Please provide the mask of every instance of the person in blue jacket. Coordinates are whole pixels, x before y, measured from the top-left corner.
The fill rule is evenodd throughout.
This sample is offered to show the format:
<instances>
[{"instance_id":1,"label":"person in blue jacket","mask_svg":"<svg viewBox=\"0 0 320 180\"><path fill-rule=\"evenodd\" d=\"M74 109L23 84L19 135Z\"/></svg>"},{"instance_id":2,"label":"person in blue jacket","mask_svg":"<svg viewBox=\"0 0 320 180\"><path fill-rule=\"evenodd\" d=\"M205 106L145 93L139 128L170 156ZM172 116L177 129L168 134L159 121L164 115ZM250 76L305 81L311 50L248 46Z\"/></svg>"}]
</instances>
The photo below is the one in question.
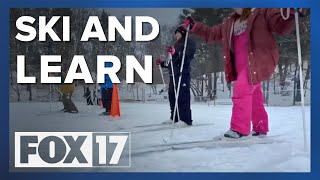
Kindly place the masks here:
<instances>
[{"instance_id":1,"label":"person in blue jacket","mask_svg":"<svg viewBox=\"0 0 320 180\"><path fill-rule=\"evenodd\" d=\"M156 60L156 64L162 66L160 67L168 68L170 76L169 90L168 94L169 98L171 113L170 119L162 123L167 124L172 123L172 119L179 126L183 126L192 125L192 121L190 102L191 95L190 92L191 70L190 64L193 59L196 52L196 43L190 38L188 38L187 43L182 74L180 74L180 68L182 64L182 60L183 56L184 46L186 35L186 30L183 26L179 26L175 31L175 35L176 41L173 47L169 47L165 50L172 55L173 72L171 71L171 67L170 62L167 67L163 60L159 59ZM178 120L177 111L175 117L173 117L176 99L175 96L173 80L173 75L175 78L175 83L177 87L180 75L181 79L180 90L178 100L178 106L180 119L179 123Z\"/></svg>"},{"instance_id":2,"label":"person in blue jacket","mask_svg":"<svg viewBox=\"0 0 320 180\"><path fill-rule=\"evenodd\" d=\"M111 105L112 96L113 88L113 84L109 76L109 75L106 74L105 77L105 82L102 84L100 84L101 96L102 103L104 108L105 108L105 112L104 112L99 115L110 115ZM108 63L105 63L105 67L111 67L114 65L110 62L106 62Z\"/></svg>"}]
</instances>

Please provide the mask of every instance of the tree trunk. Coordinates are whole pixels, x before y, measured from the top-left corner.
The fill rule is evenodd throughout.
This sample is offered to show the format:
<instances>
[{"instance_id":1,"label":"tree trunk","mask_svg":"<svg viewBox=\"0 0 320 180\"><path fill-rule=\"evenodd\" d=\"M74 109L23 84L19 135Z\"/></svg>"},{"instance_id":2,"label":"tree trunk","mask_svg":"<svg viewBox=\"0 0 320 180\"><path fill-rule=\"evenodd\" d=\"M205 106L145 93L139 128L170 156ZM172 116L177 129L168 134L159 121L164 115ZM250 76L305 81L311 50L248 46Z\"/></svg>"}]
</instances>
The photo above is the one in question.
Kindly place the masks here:
<instances>
[{"instance_id":1,"label":"tree trunk","mask_svg":"<svg viewBox=\"0 0 320 180\"><path fill-rule=\"evenodd\" d=\"M210 98L212 94L212 74L210 73L207 74L208 82L208 92L207 94Z\"/></svg>"},{"instance_id":2,"label":"tree trunk","mask_svg":"<svg viewBox=\"0 0 320 180\"><path fill-rule=\"evenodd\" d=\"M20 93L18 92L17 94L18 98L18 102L20 102Z\"/></svg>"},{"instance_id":3,"label":"tree trunk","mask_svg":"<svg viewBox=\"0 0 320 180\"><path fill-rule=\"evenodd\" d=\"M138 93L139 89L137 85L136 84L136 88L137 92L136 91L137 96L137 100L139 100L139 91Z\"/></svg>"},{"instance_id":4,"label":"tree trunk","mask_svg":"<svg viewBox=\"0 0 320 180\"><path fill-rule=\"evenodd\" d=\"M288 73L288 66L289 66L287 62L285 65L284 73L283 78L284 87L286 85L285 82L286 82L286 78Z\"/></svg>"},{"instance_id":5,"label":"tree trunk","mask_svg":"<svg viewBox=\"0 0 320 180\"><path fill-rule=\"evenodd\" d=\"M217 95L217 83L218 77L216 71L214 74L214 85L213 89L214 87L213 96L216 97Z\"/></svg>"},{"instance_id":6,"label":"tree trunk","mask_svg":"<svg viewBox=\"0 0 320 180\"><path fill-rule=\"evenodd\" d=\"M29 101L32 101L32 88L30 83L28 83L27 86L27 90L29 93ZM29 69L27 65L26 70L26 76L29 76Z\"/></svg>"},{"instance_id":7,"label":"tree trunk","mask_svg":"<svg viewBox=\"0 0 320 180\"><path fill-rule=\"evenodd\" d=\"M291 65L289 66L290 72L292 72L292 66Z\"/></svg>"},{"instance_id":8,"label":"tree trunk","mask_svg":"<svg viewBox=\"0 0 320 180\"><path fill-rule=\"evenodd\" d=\"M197 95L195 91L194 85L193 87L191 84L191 88L190 88L192 92L194 97L198 96Z\"/></svg>"},{"instance_id":9,"label":"tree trunk","mask_svg":"<svg viewBox=\"0 0 320 180\"><path fill-rule=\"evenodd\" d=\"M295 101L296 89L296 71L295 69L294 81L293 94L293 107L295 105Z\"/></svg>"},{"instance_id":10,"label":"tree trunk","mask_svg":"<svg viewBox=\"0 0 320 180\"><path fill-rule=\"evenodd\" d=\"M201 96L203 96L204 92L204 79L202 75L201 77Z\"/></svg>"},{"instance_id":11,"label":"tree trunk","mask_svg":"<svg viewBox=\"0 0 320 180\"><path fill-rule=\"evenodd\" d=\"M132 99L135 100L134 86L135 85L131 85Z\"/></svg>"},{"instance_id":12,"label":"tree trunk","mask_svg":"<svg viewBox=\"0 0 320 180\"><path fill-rule=\"evenodd\" d=\"M29 101L32 101L32 91L31 84L28 83L27 86L27 90L29 93ZM27 68L25 70L27 71L25 72L27 77L28 76L30 75L30 66L29 66L24 67ZM29 53L28 50L29 49L27 45L26 49L27 55Z\"/></svg>"},{"instance_id":13,"label":"tree trunk","mask_svg":"<svg viewBox=\"0 0 320 180\"><path fill-rule=\"evenodd\" d=\"M10 71L10 76L11 80L10 83L13 90L14 91L16 92L17 96L18 99L17 99L19 103L20 99L20 92L19 85L20 84L16 83L16 88L14 88L13 77L12 73L14 72L12 71Z\"/></svg>"},{"instance_id":14,"label":"tree trunk","mask_svg":"<svg viewBox=\"0 0 320 180\"><path fill-rule=\"evenodd\" d=\"M283 82L282 83L283 77L283 67L282 63L279 63L278 67L279 71L279 83L281 87L281 91L282 90L282 86Z\"/></svg>"},{"instance_id":15,"label":"tree trunk","mask_svg":"<svg viewBox=\"0 0 320 180\"><path fill-rule=\"evenodd\" d=\"M297 77L298 75L297 82L297 87L296 100L297 102L301 102L301 96L305 94L301 94L301 93L300 89L301 91L300 84L300 66L298 65L297 64L297 68L299 68L299 71ZM304 64L303 66L304 61L302 61L301 63L301 69L302 67L301 71L303 71Z\"/></svg>"},{"instance_id":16,"label":"tree trunk","mask_svg":"<svg viewBox=\"0 0 320 180\"><path fill-rule=\"evenodd\" d=\"M225 92L225 84L224 75L222 71L221 74L221 83L222 81L223 90L221 91Z\"/></svg>"},{"instance_id":17,"label":"tree trunk","mask_svg":"<svg viewBox=\"0 0 320 180\"><path fill-rule=\"evenodd\" d=\"M266 101L265 101L268 107L269 103L269 88L270 80L268 80L267 83L267 88L266 97Z\"/></svg>"},{"instance_id":18,"label":"tree trunk","mask_svg":"<svg viewBox=\"0 0 320 180\"><path fill-rule=\"evenodd\" d=\"M29 92L29 101L32 101L33 100L32 95L32 88L30 83L29 85L28 83L27 88Z\"/></svg>"},{"instance_id":19,"label":"tree trunk","mask_svg":"<svg viewBox=\"0 0 320 180\"><path fill-rule=\"evenodd\" d=\"M266 92L265 81L262 82L263 96L264 102L266 102Z\"/></svg>"},{"instance_id":20,"label":"tree trunk","mask_svg":"<svg viewBox=\"0 0 320 180\"><path fill-rule=\"evenodd\" d=\"M281 90L284 90L285 85L286 85L285 83L288 72L288 63L286 63L284 68L283 70L283 66L279 64L279 68L280 80Z\"/></svg>"},{"instance_id":21,"label":"tree trunk","mask_svg":"<svg viewBox=\"0 0 320 180\"><path fill-rule=\"evenodd\" d=\"M297 80L297 89L296 98L296 102L301 102L301 98L300 85L300 81L298 77Z\"/></svg>"},{"instance_id":22,"label":"tree trunk","mask_svg":"<svg viewBox=\"0 0 320 180\"><path fill-rule=\"evenodd\" d=\"M273 79L273 83L274 87L273 88L274 94L276 94L276 77L274 73Z\"/></svg>"},{"instance_id":23,"label":"tree trunk","mask_svg":"<svg viewBox=\"0 0 320 180\"><path fill-rule=\"evenodd\" d=\"M197 79L196 87L198 91L198 94L200 97L201 93L201 87L200 89L201 85L201 82L200 75Z\"/></svg>"},{"instance_id":24,"label":"tree trunk","mask_svg":"<svg viewBox=\"0 0 320 180\"><path fill-rule=\"evenodd\" d=\"M308 91L305 91L309 88L307 87L308 83L308 80L310 80L310 64L309 62L307 69L304 82L304 86L303 86L305 90L304 92L304 96L306 96L306 92Z\"/></svg>"},{"instance_id":25,"label":"tree trunk","mask_svg":"<svg viewBox=\"0 0 320 180\"><path fill-rule=\"evenodd\" d=\"M293 96L293 106L294 106L296 102L297 88L297 77L298 63L295 63L296 68L294 74L294 81Z\"/></svg>"},{"instance_id":26,"label":"tree trunk","mask_svg":"<svg viewBox=\"0 0 320 180\"><path fill-rule=\"evenodd\" d=\"M229 92L229 98L231 98L232 92L232 84L231 83L227 83L227 85Z\"/></svg>"}]
</instances>

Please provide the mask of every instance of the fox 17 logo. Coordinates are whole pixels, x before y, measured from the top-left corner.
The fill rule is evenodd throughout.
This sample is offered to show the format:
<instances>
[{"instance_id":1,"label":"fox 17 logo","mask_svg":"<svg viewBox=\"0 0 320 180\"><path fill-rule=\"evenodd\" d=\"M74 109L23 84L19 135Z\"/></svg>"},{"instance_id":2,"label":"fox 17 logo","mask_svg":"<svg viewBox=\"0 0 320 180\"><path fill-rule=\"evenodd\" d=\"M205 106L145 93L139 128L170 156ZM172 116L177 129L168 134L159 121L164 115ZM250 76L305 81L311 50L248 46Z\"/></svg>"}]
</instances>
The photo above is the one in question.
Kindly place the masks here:
<instances>
[{"instance_id":1,"label":"fox 17 logo","mask_svg":"<svg viewBox=\"0 0 320 180\"><path fill-rule=\"evenodd\" d=\"M95 132L15 132L15 167L18 168L52 167L50 168L71 167L130 167L131 163L130 147L130 133L124 132L119 133Z\"/></svg>"}]
</instances>

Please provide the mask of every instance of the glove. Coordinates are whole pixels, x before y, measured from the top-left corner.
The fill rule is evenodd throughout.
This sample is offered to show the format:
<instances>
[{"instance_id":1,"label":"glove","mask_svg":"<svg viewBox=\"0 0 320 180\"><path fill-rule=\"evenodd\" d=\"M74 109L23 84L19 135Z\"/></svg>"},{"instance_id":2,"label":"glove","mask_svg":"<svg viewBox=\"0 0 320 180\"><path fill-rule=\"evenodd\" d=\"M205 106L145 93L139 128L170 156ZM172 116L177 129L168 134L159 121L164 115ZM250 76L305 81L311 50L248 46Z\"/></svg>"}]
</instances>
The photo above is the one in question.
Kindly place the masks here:
<instances>
[{"instance_id":1,"label":"glove","mask_svg":"<svg viewBox=\"0 0 320 180\"><path fill-rule=\"evenodd\" d=\"M163 62L164 61L160 58L157 58L156 61L156 65L161 65Z\"/></svg>"},{"instance_id":2,"label":"glove","mask_svg":"<svg viewBox=\"0 0 320 180\"><path fill-rule=\"evenodd\" d=\"M176 54L175 53L175 48L173 47L167 47L166 50L166 52L171 54L172 55Z\"/></svg>"},{"instance_id":3,"label":"glove","mask_svg":"<svg viewBox=\"0 0 320 180\"><path fill-rule=\"evenodd\" d=\"M190 30L192 30L195 23L195 20L190 16L188 16L184 21L184 26L186 30L189 25L190 25Z\"/></svg>"}]
</instances>

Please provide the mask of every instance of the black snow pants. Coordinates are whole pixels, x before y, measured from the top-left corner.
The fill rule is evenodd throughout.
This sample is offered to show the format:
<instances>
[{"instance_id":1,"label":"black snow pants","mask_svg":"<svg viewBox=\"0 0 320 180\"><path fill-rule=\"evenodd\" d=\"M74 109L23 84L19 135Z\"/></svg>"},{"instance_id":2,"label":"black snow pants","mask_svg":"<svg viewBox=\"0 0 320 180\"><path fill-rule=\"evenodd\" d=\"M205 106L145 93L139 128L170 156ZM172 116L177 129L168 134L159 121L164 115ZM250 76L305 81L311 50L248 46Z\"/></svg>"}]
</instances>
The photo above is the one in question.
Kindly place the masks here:
<instances>
[{"instance_id":1,"label":"black snow pants","mask_svg":"<svg viewBox=\"0 0 320 180\"><path fill-rule=\"evenodd\" d=\"M103 88L101 91L101 97L103 105L103 106L106 110L106 112L110 112L111 108L112 94L113 88Z\"/></svg>"},{"instance_id":2,"label":"black snow pants","mask_svg":"<svg viewBox=\"0 0 320 180\"><path fill-rule=\"evenodd\" d=\"M78 109L77 108L71 99L71 96L73 96L69 93L65 94L64 92L62 96L62 101L64 108L65 112L74 113L78 113Z\"/></svg>"},{"instance_id":3,"label":"black snow pants","mask_svg":"<svg viewBox=\"0 0 320 180\"><path fill-rule=\"evenodd\" d=\"M180 120L184 121L187 125L192 125L192 118L190 104L190 100L191 96L190 91L190 84L191 78L189 73L187 73L182 75L182 79L181 80L179 96L178 101L178 106L179 110ZM172 76L170 76L169 91L168 91L170 106L171 111L171 115L170 119L173 120L173 117L175 105L175 96L173 80ZM176 90L178 85L179 77L177 74L175 77ZM176 113L175 122L179 121L178 120L178 110Z\"/></svg>"}]
</instances>

